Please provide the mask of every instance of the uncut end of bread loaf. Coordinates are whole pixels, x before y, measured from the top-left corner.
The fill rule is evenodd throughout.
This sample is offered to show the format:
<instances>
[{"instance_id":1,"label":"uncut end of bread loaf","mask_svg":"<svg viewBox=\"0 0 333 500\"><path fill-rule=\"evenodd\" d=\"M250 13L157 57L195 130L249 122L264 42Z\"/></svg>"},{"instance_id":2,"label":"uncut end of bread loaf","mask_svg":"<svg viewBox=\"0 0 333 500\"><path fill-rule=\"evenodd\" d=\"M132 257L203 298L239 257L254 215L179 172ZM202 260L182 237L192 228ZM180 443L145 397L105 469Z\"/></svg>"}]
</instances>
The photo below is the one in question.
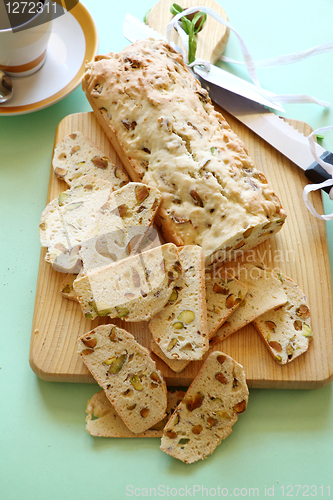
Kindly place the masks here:
<instances>
[{"instance_id":1,"label":"uncut end of bread loaf","mask_svg":"<svg viewBox=\"0 0 333 500\"><path fill-rule=\"evenodd\" d=\"M172 391L167 389L167 401L166 416L160 421L147 430L141 433L134 433L129 430L106 396L105 392L102 390L92 396L88 402L86 410L87 415L86 420L86 429L89 434L93 436L100 437L129 438L138 437L162 437L164 427L171 415L185 395L184 391L178 390Z\"/></svg>"},{"instance_id":2,"label":"uncut end of bread loaf","mask_svg":"<svg viewBox=\"0 0 333 500\"><path fill-rule=\"evenodd\" d=\"M182 273L166 305L152 319L148 325L154 339L166 356L172 359L191 360L201 359L209 347L208 342L207 321L205 287L205 277L204 258L202 248L196 245L188 245L179 249L179 257L182 268Z\"/></svg>"},{"instance_id":3,"label":"uncut end of bread loaf","mask_svg":"<svg viewBox=\"0 0 333 500\"><path fill-rule=\"evenodd\" d=\"M133 336L128 332L114 325L104 325L98 327L82 336L78 339L79 353L87 367L97 382L104 390L107 397L123 421L130 430L135 433L143 432L159 422L165 417L167 405L167 393L166 386L163 376L156 368L155 363L150 356L148 350L136 342Z\"/></svg>"},{"instance_id":4,"label":"uncut end of bread loaf","mask_svg":"<svg viewBox=\"0 0 333 500\"><path fill-rule=\"evenodd\" d=\"M238 419L238 414L246 410L248 398L248 390L243 367L237 363L229 356L219 351L215 351L209 355L199 372L191 384L184 397L164 429L161 445L161 450L170 455L186 463L192 463L205 458L212 453L216 448L232 431L232 427Z\"/></svg>"},{"instance_id":5,"label":"uncut end of bread loaf","mask_svg":"<svg viewBox=\"0 0 333 500\"><path fill-rule=\"evenodd\" d=\"M257 170L242 141L232 130L222 115L215 110L207 93L184 63L182 56L161 40L146 39L138 41L119 52L95 57L94 62L88 63L82 85L97 118L116 150L132 180L139 181L158 188L164 197L157 218L167 240L173 242L179 246L195 244L202 246L207 265L216 260L234 258L234 252L241 249L245 251L257 245L281 229L286 215L277 196L270 188L263 173Z\"/></svg>"},{"instance_id":6,"label":"uncut end of bread loaf","mask_svg":"<svg viewBox=\"0 0 333 500\"><path fill-rule=\"evenodd\" d=\"M65 136L62 140L57 143L53 153L52 164L55 175L60 179L64 180L70 187L75 184L82 175L90 175L107 180L111 183L115 190L125 185L129 180L128 176L107 157L89 138L79 131L74 132Z\"/></svg>"},{"instance_id":7,"label":"uncut end of bread loaf","mask_svg":"<svg viewBox=\"0 0 333 500\"><path fill-rule=\"evenodd\" d=\"M278 277L281 281L281 285L287 296L288 302L284 305L276 308L264 314L253 321L254 326L260 334L273 358L280 364L285 364L290 362L307 351L313 338L312 330L310 320L310 311L305 294L290 278L279 273Z\"/></svg>"},{"instance_id":8,"label":"uncut end of bread loaf","mask_svg":"<svg viewBox=\"0 0 333 500\"><path fill-rule=\"evenodd\" d=\"M92 320L98 316L107 316L135 322L150 320L167 303L181 273L181 266L177 247L172 242L99 268L89 271L74 281L73 286L85 317Z\"/></svg>"}]
</instances>

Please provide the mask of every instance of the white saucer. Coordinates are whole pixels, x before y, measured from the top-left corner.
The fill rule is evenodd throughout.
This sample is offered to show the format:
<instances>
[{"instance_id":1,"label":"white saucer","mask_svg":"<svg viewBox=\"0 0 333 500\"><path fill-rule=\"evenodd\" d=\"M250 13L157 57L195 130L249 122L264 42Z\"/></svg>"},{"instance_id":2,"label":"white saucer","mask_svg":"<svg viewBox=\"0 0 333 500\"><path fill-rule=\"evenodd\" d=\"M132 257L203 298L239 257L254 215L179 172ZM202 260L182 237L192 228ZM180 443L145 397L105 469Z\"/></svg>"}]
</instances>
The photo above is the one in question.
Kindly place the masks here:
<instances>
[{"instance_id":1,"label":"white saucer","mask_svg":"<svg viewBox=\"0 0 333 500\"><path fill-rule=\"evenodd\" d=\"M17 78L13 78L13 97L7 103L0 105L0 116L24 114L48 107L62 99L76 88L80 83L85 70L85 62L93 59L97 52L98 44L97 30L93 20L86 8L79 2L72 10L54 20L45 63L41 69L31 76Z\"/></svg>"}]
</instances>

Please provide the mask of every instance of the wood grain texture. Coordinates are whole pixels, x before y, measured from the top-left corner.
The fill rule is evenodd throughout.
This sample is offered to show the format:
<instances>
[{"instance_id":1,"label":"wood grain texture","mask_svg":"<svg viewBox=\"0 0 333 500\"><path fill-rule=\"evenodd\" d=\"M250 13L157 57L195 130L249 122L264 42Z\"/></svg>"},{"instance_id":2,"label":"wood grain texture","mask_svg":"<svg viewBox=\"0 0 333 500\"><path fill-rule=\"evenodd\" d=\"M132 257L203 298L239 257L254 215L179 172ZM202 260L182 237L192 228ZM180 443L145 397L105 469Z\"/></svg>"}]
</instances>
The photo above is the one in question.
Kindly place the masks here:
<instances>
[{"instance_id":1,"label":"wood grain texture","mask_svg":"<svg viewBox=\"0 0 333 500\"><path fill-rule=\"evenodd\" d=\"M310 346L309 351L285 366L278 365L272 358L252 325L245 327L213 347L227 353L244 366L249 387L256 388L290 388L305 389L322 387L333 379L333 321L331 279L325 227L325 223L313 217L305 207L302 196L307 180L297 167L235 119L223 112L233 129L244 141L259 170L264 172L270 184L279 196L288 215L287 221L280 232L253 250L255 256L270 266L292 278L306 292L311 310L314 339ZM61 297L60 286L64 276L56 272L44 260L45 248L41 252L30 348L30 364L35 373L46 381L95 382L77 354L76 338L97 325L111 320L104 318L92 321L84 318L78 304ZM56 132L55 143L67 134L79 130L91 138L118 166L122 165L92 112L67 116L59 125ZM203 362L192 362L183 372L176 374L152 353L152 355L165 376L168 385L188 386ZM148 348L151 336L146 323L128 323L118 320L113 322L131 332L139 342ZM58 193L66 189L65 183L57 179L51 168L48 201L56 197ZM322 212L321 194L313 193L312 200L317 211ZM307 136L310 132L310 126L300 122L290 122Z\"/></svg>"},{"instance_id":2,"label":"wood grain texture","mask_svg":"<svg viewBox=\"0 0 333 500\"><path fill-rule=\"evenodd\" d=\"M220 23L211 16L207 16L207 19L203 26L202 30L196 35L197 41L197 48L196 57L201 58L209 62L214 63L217 61L224 51L228 41L230 32L228 28ZM174 2L171 0L161 0L152 7L147 17L147 24L152 28L165 36L167 24L171 21L173 16L170 12L170 7ZM203 6L212 8L217 14L227 21L227 15L223 8L214 0L205 0L201 3L194 0L187 0L184 2L177 2L183 9L195 6ZM180 37L174 29L171 36L171 41L182 47Z\"/></svg>"}]
</instances>

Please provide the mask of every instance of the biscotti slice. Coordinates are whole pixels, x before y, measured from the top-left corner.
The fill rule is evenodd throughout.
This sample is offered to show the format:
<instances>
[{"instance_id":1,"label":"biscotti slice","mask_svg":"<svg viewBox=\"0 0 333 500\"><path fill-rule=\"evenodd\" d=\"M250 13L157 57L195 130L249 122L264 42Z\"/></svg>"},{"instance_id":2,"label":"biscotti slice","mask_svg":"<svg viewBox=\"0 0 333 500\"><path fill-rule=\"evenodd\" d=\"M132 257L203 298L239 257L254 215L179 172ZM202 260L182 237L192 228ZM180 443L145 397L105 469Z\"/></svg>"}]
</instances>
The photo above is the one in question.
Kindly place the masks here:
<instances>
[{"instance_id":1,"label":"biscotti slice","mask_svg":"<svg viewBox=\"0 0 333 500\"><path fill-rule=\"evenodd\" d=\"M110 181L115 190L125 185L129 180L128 176L118 167L85 135L81 131L76 131L64 137L64 138L56 144L52 160L52 164L55 174L59 179L63 179L70 187L75 184L82 175L89 175Z\"/></svg>"},{"instance_id":2,"label":"biscotti slice","mask_svg":"<svg viewBox=\"0 0 333 500\"><path fill-rule=\"evenodd\" d=\"M212 453L216 448L232 431L232 427L238 419L238 414L245 411L248 399L248 390L244 371L242 366L236 362L229 356L219 351L214 351L208 357L187 391L182 401L164 428L161 444L161 450L170 455L186 463L192 463L205 458Z\"/></svg>"},{"instance_id":3,"label":"biscotti slice","mask_svg":"<svg viewBox=\"0 0 333 500\"><path fill-rule=\"evenodd\" d=\"M280 364L284 364L288 363L308 350L309 345L313 338L310 320L310 311L305 294L299 287L299 286L288 277L280 273L278 275L288 299L286 304L264 314L254 320L253 323L255 327L260 334L273 358Z\"/></svg>"},{"instance_id":4,"label":"biscotti slice","mask_svg":"<svg viewBox=\"0 0 333 500\"><path fill-rule=\"evenodd\" d=\"M129 430L120 417L106 396L103 390L95 394L88 402L86 410L87 415L86 422L86 429L89 434L93 436L104 437L125 438L142 437L162 437L164 427L169 418L185 395L184 391L177 390L173 391L167 390L167 402L166 415L161 421L154 425L149 429L141 433L134 433Z\"/></svg>"},{"instance_id":5,"label":"biscotti slice","mask_svg":"<svg viewBox=\"0 0 333 500\"><path fill-rule=\"evenodd\" d=\"M230 274L247 286L248 290L244 300L240 304L234 313L227 319L222 326L210 340L210 345L213 345L245 326L264 313L287 303L288 298L275 271L266 267L262 262L236 262L235 264L229 263L225 267Z\"/></svg>"},{"instance_id":6,"label":"biscotti slice","mask_svg":"<svg viewBox=\"0 0 333 500\"><path fill-rule=\"evenodd\" d=\"M211 339L216 332L241 303L245 297L247 292L247 286L228 273L227 269L220 267L214 274L213 270L206 269L205 277L207 320L208 339ZM152 339L150 343L150 349L158 356L174 371L178 373L185 369L189 361L177 359L171 359L167 357L156 342Z\"/></svg>"},{"instance_id":7,"label":"biscotti slice","mask_svg":"<svg viewBox=\"0 0 333 500\"><path fill-rule=\"evenodd\" d=\"M88 271L84 276L74 280L73 286L84 314L86 318L93 319L99 316L108 316L112 318L120 318L126 321L148 321L160 310L162 309L169 299L181 273L181 267L177 247L173 244L166 244L109 265Z\"/></svg>"},{"instance_id":8,"label":"biscotti slice","mask_svg":"<svg viewBox=\"0 0 333 500\"><path fill-rule=\"evenodd\" d=\"M96 222L81 245L80 253L84 271L86 271L112 263L144 250L151 243L151 239L159 237L156 231L152 226L155 216L161 201L161 194L157 189L146 186L140 183L130 183L110 194L108 200L96 213Z\"/></svg>"},{"instance_id":9,"label":"biscotti slice","mask_svg":"<svg viewBox=\"0 0 333 500\"><path fill-rule=\"evenodd\" d=\"M167 357L172 359L189 360L195 360L202 359L204 353L208 350L207 321L205 289L205 279L204 258L202 248L195 245L190 245L179 248L179 257L182 268L182 274L167 303L162 310L155 315L149 323L149 328L155 341Z\"/></svg>"},{"instance_id":10,"label":"biscotti slice","mask_svg":"<svg viewBox=\"0 0 333 500\"><path fill-rule=\"evenodd\" d=\"M81 268L81 259L79 255L80 245L96 222L96 214L100 207L106 203L112 190L112 184L108 181L87 175L81 177L77 184L65 191L60 193L57 197L49 203L42 213L39 228L40 241L42 246L47 248L45 259L48 262L58 271L75 274L79 272Z\"/></svg>"},{"instance_id":11,"label":"biscotti slice","mask_svg":"<svg viewBox=\"0 0 333 500\"><path fill-rule=\"evenodd\" d=\"M104 390L107 397L127 427L136 434L143 432L159 422L165 417L167 404L167 394L165 382L161 373L157 370L154 362L151 358L147 349L138 344L130 333L112 324L100 326L82 336L78 340L80 354L85 364L97 382Z\"/></svg>"},{"instance_id":12,"label":"biscotti slice","mask_svg":"<svg viewBox=\"0 0 333 500\"><path fill-rule=\"evenodd\" d=\"M214 109L208 94L184 63L182 56L161 40L146 39L137 41L120 52L96 56L93 62L87 64L82 84L96 117L116 150L132 180L141 181L160 190L164 196L157 219L167 240L178 245L199 245L203 248L207 266L216 260L235 258L235 250L245 251L257 245L281 229L286 215L277 196L269 186L264 174L257 169L239 137L233 132L223 116Z\"/></svg>"},{"instance_id":13,"label":"biscotti slice","mask_svg":"<svg viewBox=\"0 0 333 500\"><path fill-rule=\"evenodd\" d=\"M228 272L228 268L222 267L215 270L206 269L205 279L206 293L207 315L208 336L210 340L218 330L240 305L246 297L248 289L247 285L238 279L232 274Z\"/></svg>"}]
</instances>

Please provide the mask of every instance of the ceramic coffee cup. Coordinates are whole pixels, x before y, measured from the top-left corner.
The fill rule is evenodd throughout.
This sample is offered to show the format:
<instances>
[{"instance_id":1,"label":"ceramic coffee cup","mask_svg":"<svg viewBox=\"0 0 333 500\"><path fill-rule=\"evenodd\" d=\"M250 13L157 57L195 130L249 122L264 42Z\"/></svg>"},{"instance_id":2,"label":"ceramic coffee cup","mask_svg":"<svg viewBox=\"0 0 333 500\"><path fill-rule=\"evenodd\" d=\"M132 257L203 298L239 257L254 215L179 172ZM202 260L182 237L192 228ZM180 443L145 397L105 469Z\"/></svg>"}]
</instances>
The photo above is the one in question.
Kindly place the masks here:
<instances>
[{"instance_id":1,"label":"ceramic coffee cup","mask_svg":"<svg viewBox=\"0 0 333 500\"><path fill-rule=\"evenodd\" d=\"M25 2L0 0L0 68L6 72L12 77L18 77L27 76L36 72L42 67L45 61L47 46L52 28L52 21L54 14L56 4L54 1L44 0L39 1L35 0Z\"/></svg>"}]
</instances>

